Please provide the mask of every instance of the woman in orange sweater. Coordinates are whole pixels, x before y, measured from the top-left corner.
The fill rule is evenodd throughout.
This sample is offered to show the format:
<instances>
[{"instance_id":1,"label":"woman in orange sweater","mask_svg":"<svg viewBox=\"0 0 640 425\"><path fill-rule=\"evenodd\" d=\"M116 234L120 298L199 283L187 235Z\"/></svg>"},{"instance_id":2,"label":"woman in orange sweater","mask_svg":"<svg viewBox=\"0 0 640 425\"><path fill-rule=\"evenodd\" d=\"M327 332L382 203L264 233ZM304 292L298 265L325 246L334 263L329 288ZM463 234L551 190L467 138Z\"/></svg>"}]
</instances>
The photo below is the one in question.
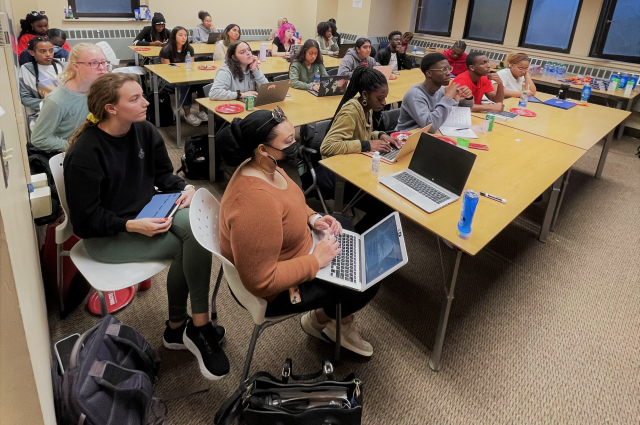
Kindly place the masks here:
<instances>
[{"instance_id":1,"label":"woman in orange sweater","mask_svg":"<svg viewBox=\"0 0 640 425\"><path fill-rule=\"evenodd\" d=\"M354 325L354 313L365 307L377 293L379 284L364 292L358 292L314 278L320 268L326 266L341 251L334 235L342 233L342 227L353 230L351 223L341 218L342 222L329 215L321 216L307 206L303 192L278 165L278 161L295 161L299 148L293 125L287 120L279 107L274 112L257 110L243 119L235 118L230 126L222 130L216 140L216 147L227 164L238 167L228 185L221 202L220 237L222 254L235 265L243 283L249 292L268 301L266 316L274 316L307 312L301 319L301 326L306 333L324 340L324 335L335 341L336 324L335 319L336 305L341 303L343 312L341 346L364 356L370 356L374 353L371 345L360 337ZM312 229L327 230L325 238L313 247Z\"/></svg>"}]
</instances>

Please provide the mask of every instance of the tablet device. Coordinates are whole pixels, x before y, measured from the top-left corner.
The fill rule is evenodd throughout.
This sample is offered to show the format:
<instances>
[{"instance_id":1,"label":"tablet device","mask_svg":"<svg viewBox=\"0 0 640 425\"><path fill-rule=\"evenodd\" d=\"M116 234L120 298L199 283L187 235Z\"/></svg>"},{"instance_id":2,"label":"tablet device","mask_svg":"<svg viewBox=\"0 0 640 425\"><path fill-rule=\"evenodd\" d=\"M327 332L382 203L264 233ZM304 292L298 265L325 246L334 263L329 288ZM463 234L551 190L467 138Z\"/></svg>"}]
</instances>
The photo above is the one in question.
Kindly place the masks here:
<instances>
[{"instance_id":1,"label":"tablet device","mask_svg":"<svg viewBox=\"0 0 640 425\"><path fill-rule=\"evenodd\" d=\"M168 218L172 216L181 204L176 204L177 199L183 194L180 193L171 193L167 194L160 194L154 195L152 199L142 210L135 219L148 218Z\"/></svg>"}]
</instances>

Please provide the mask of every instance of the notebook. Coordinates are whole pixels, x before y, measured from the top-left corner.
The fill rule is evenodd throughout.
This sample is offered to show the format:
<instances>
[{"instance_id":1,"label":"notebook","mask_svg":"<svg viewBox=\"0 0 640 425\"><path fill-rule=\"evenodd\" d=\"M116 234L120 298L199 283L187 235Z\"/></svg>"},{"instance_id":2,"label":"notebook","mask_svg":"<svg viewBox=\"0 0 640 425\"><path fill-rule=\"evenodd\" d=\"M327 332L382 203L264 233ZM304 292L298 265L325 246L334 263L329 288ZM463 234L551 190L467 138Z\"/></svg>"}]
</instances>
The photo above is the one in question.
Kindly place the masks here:
<instances>
[{"instance_id":1,"label":"notebook","mask_svg":"<svg viewBox=\"0 0 640 425\"><path fill-rule=\"evenodd\" d=\"M539 99L534 96L528 96L528 102L537 103L542 103Z\"/></svg>"},{"instance_id":2,"label":"notebook","mask_svg":"<svg viewBox=\"0 0 640 425\"><path fill-rule=\"evenodd\" d=\"M167 194L160 194L154 195L152 199L142 210L135 219L148 218L168 218L172 216L181 204L176 204L177 199L181 196L181 193L171 193Z\"/></svg>"},{"instance_id":3,"label":"notebook","mask_svg":"<svg viewBox=\"0 0 640 425\"><path fill-rule=\"evenodd\" d=\"M576 104L576 103L563 100L554 98L543 102L544 104L556 107L567 110L577 105Z\"/></svg>"},{"instance_id":4,"label":"notebook","mask_svg":"<svg viewBox=\"0 0 640 425\"><path fill-rule=\"evenodd\" d=\"M446 120L439 129L444 136L455 137L459 137L477 139L478 137L471 129L472 124L471 117L471 108L465 107L453 106Z\"/></svg>"}]
</instances>

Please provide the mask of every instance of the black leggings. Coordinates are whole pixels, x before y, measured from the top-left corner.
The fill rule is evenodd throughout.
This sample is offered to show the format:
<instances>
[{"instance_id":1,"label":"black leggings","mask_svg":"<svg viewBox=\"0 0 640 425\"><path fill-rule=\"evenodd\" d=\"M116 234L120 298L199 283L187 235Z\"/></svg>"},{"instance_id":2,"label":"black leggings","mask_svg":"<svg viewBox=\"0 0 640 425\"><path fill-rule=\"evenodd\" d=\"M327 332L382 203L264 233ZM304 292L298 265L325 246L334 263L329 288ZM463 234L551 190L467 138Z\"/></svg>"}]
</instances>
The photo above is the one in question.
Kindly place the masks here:
<instances>
[{"instance_id":1,"label":"black leggings","mask_svg":"<svg viewBox=\"0 0 640 425\"><path fill-rule=\"evenodd\" d=\"M266 316L269 317L306 312L320 308L332 319L336 320L336 304L342 304L342 316L346 317L364 308L376 295L380 286L378 283L364 292L357 291L318 279L314 279L299 285L301 303L291 304L289 291L283 291L267 305ZM341 216L334 216L342 225L344 230L355 231L350 221Z\"/></svg>"}]
</instances>

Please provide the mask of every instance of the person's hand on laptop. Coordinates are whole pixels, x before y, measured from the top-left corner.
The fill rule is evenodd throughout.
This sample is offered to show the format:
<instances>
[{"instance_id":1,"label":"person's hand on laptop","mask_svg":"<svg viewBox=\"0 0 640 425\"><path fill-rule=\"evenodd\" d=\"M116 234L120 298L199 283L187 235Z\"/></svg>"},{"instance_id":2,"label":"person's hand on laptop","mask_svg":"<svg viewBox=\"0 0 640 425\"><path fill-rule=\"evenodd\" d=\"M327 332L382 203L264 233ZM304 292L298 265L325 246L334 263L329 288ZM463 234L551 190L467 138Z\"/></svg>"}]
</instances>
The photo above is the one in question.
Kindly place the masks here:
<instances>
[{"instance_id":1,"label":"person's hand on laptop","mask_svg":"<svg viewBox=\"0 0 640 425\"><path fill-rule=\"evenodd\" d=\"M371 151L374 152L376 151L384 153L390 152L392 149L390 144L388 141L380 140L370 140Z\"/></svg>"},{"instance_id":2,"label":"person's hand on laptop","mask_svg":"<svg viewBox=\"0 0 640 425\"><path fill-rule=\"evenodd\" d=\"M318 262L320 268L328 266L331 262L341 251L337 238L328 231L327 231L324 237L321 241L316 244L312 253L316 258Z\"/></svg>"},{"instance_id":3,"label":"person's hand on laptop","mask_svg":"<svg viewBox=\"0 0 640 425\"><path fill-rule=\"evenodd\" d=\"M241 93L241 98L244 99L248 96L250 95L256 97L258 96L258 92L254 91L246 91Z\"/></svg>"},{"instance_id":4,"label":"person's hand on laptop","mask_svg":"<svg viewBox=\"0 0 640 425\"><path fill-rule=\"evenodd\" d=\"M176 204L178 204L182 202L178 209L182 209L190 206L192 199L195 194L196 190L194 186L188 186L184 191L180 197L176 200Z\"/></svg>"},{"instance_id":5,"label":"person's hand on laptop","mask_svg":"<svg viewBox=\"0 0 640 425\"><path fill-rule=\"evenodd\" d=\"M315 91L316 92L320 91L319 90L319 84L312 84L311 86L311 90Z\"/></svg>"},{"instance_id":6,"label":"person's hand on laptop","mask_svg":"<svg viewBox=\"0 0 640 425\"><path fill-rule=\"evenodd\" d=\"M329 215L326 215L319 218L314 222L314 229L319 230L325 230L329 233L336 235L342 235L342 227L340 223L333 217Z\"/></svg>"},{"instance_id":7,"label":"person's hand on laptop","mask_svg":"<svg viewBox=\"0 0 640 425\"><path fill-rule=\"evenodd\" d=\"M390 136L385 134L380 137L380 139L387 142L399 149L401 148L402 144L403 143L396 139L395 139Z\"/></svg>"},{"instance_id":8,"label":"person's hand on laptop","mask_svg":"<svg viewBox=\"0 0 640 425\"><path fill-rule=\"evenodd\" d=\"M157 234L167 232L171 226L173 218L145 218L130 220L126 221L126 228L129 233L140 233L146 236L151 237Z\"/></svg>"}]
</instances>

